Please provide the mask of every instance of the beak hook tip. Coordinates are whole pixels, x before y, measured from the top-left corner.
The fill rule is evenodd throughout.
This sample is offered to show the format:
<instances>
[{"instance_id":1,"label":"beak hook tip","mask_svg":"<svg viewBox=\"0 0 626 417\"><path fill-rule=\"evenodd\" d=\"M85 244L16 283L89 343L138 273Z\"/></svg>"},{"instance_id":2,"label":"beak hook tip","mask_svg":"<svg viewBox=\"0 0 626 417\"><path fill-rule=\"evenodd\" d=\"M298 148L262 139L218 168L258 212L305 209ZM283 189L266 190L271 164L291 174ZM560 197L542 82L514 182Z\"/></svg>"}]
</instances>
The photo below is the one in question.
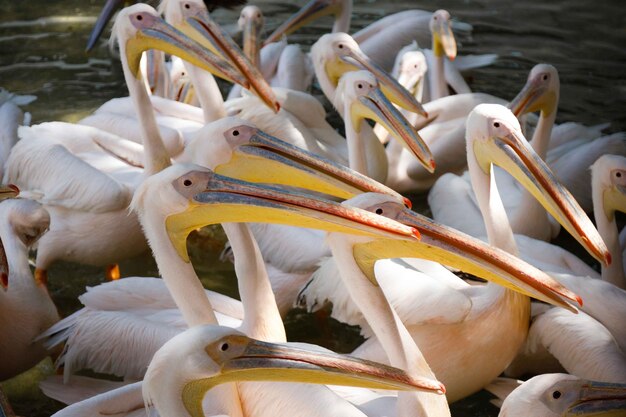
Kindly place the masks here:
<instances>
[{"instance_id":1,"label":"beak hook tip","mask_svg":"<svg viewBox=\"0 0 626 417\"><path fill-rule=\"evenodd\" d=\"M411 228L411 233L416 239L421 240L421 234L417 228Z\"/></svg>"},{"instance_id":2,"label":"beak hook tip","mask_svg":"<svg viewBox=\"0 0 626 417\"><path fill-rule=\"evenodd\" d=\"M403 202L405 206L409 209L412 209L412 202L409 198L405 197L403 197Z\"/></svg>"},{"instance_id":3,"label":"beak hook tip","mask_svg":"<svg viewBox=\"0 0 626 417\"><path fill-rule=\"evenodd\" d=\"M20 192L19 188L16 185L12 184L8 184L8 187L13 190L17 193L19 194Z\"/></svg>"}]
</instances>

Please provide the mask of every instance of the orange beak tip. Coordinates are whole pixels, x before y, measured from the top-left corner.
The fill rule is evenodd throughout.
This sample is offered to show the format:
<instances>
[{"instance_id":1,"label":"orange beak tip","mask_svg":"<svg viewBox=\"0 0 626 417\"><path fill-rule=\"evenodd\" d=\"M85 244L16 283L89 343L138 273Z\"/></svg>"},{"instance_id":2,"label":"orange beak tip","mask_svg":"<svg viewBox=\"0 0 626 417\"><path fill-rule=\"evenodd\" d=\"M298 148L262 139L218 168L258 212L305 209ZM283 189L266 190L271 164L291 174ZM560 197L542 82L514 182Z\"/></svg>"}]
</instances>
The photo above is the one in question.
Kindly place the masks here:
<instances>
[{"instance_id":1,"label":"orange beak tip","mask_svg":"<svg viewBox=\"0 0 626 417\"><path fill-rule=\"evenodd\" d=\"M418 229L414 228L410 228L412 229L411 232L414 237L419 240L421 240L421 234Z\"/></svg>"},{"instance_id":2,"label":"orange beak tip","mask_svg":"<svg viewBox=\"0 0 626 417\"><path fill-rule=\"evenodd\" d=\"M612 262L612 257L610 253L607 253L605 257L607 265L608 267Z\"/></svg>"},{"instance_id":3,"label":"orange beak tip","mask_svg":"<svg viewBox=\"0 0 626 417\"><path fill-rule=\"evenodd\" d=\"M275 112L277 113L281 110L281 106L279 102L277 101L273 104L275 104Z\"/></svg>"},{"instance_id":4,"label":"orange beak tip","mask_svg":"<svg viewBox=\"0 0 626 417\"><path fill-rule=\"evenodd\" d=\"M19 189L16 185L12 184L8 184L8 187L13 190L17 193L19 194L20 190Z\"/></svg>"},{"instance_id":5,"label":"orange beak tip","mask_svg":"<svg viewBox=\"0 0 626 417\"><path fill-rule=\"evenodd\" d=\"M412 204L411 200L406 197L403 197L403 200L405 207L409 208L407 209L412 209Z\"/></svg>"},{"instance_id":6,"label":"orange beak tip","mask_svg":"<svg viewBox=\"0 0 626 417\"><path fill-rule=\"evenodd\" d=\"M430 162L429 163L433 171L436 169L436 164L434 160L435 159L430 159Z\"/></svg>"},{"instance_id":7,"label":"orange beak tip","mask_svg":"<svg viewBox=\"0 0 626 417\"><path fill-rule=\"evenodd\" d=\"M436 392L440 395L444 395L446 393L446 389L444 385L445 384L440 383L440 389Z\"/></svg>"},{"instance_id":8,"label":"orange beak tip","mask_svg":"<svg viewBox=\"0 0 626 417\"><path fill-rule=\"evenodd\" d=\"M426 118L430 117L428 116L428 112L424 111L423 116Z\"/></svg>"},{"instance_id":9,"label":"orange beak tip","mask_svg":"<svg viewBox=\"0 0 626 417\"><path fill-rule=\"evenodd\" d=\"M582 297L581 297L578 295L576 295L576 300L580 307L584 306L583 305L583 301Z\"/></svg>"}]
</instances>

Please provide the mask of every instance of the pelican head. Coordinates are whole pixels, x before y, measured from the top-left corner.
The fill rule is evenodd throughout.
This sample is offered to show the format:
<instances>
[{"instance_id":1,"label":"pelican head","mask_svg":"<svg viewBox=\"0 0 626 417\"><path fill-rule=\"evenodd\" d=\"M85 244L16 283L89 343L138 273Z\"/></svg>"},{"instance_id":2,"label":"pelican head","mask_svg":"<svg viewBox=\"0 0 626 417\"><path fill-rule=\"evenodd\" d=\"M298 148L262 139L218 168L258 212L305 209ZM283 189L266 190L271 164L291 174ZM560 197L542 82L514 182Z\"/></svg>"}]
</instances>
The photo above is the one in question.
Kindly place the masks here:
<instances>
[{"instance_id":1,"label":"pelican head","mask_svg":"<svg viewBox=\"0 0 626 417\"><path fill-rule=\"evenodd\" d=\"M260 40L261 32L264 26L264 20L262 12L260 8L254 5L247 5L242 10L238 22L238 27L243 33L243 52L257 68L260 68Z\"/></svg>"},{"instance_id":2,"label":"pelican head","mask_svg":"<svg viewBox=\"0 0 626 417\"><path fill-rule=\"evenodd\" d=\"M344 74L339 81L334 102L335 108L343 110L345 104L350 114L343 114L344 118L349 117L356 132L360 131L362 121L366 119L373 120L380 124L408 150L413 153L429 172L433 172L435 168L435 162L427 145L403 115L392 105L379 88L379 84L375 76L368 71L352 71Z\"/></svg>"},{"instance_id":3,"label":"pelican head","mask_svg":"<svg viewBox=\"0 0 626 417\"><path fill-rule=\"evenodd\" d=\"M457 45L451 27L449 11L443 10L437 10L433 14L429 23L429 26L432 36L433 53L437 56L443 56L444 54L451 60L455 60L457 53Z\"/></svg>"},{"instance_id":4,"label":"pelican head","mask_svg":"<svg viewBox=\"0 0 626 417\"><path fill-rule=\"evenodd\" d=\"M424 54L421 50L408 50L403 53L400 59L397 79L399 83L405 87L410 93L417 97L421 97L421 87L423 83L424 77L428 68L426 58Z\"/></svg>"},{"instance_id":5,"label":"pelican head","mask_svg":"<svg viewBox=\"0 0 626 417\"><path fill-rule=\"evenodd\" d=\"M169 54L177 56L192 64L209 71L219 77L242 85L247 88L249 82L239 74L238 70L225 60L212 53L161 19L155 9L145 4L136 4L121 10L114 24L112 42L117 38L119 42L121 55L126 59L128 66L133 76L139 80L140 74L139 68L141 56L144 51L151 49L157 49Z\"/></svg>"},{"instance_id":6,"label":"pelican head","mask_svg":"<svg viewBox=\"0 0 626 417\"><path fill-rule=\"evenodd\" d=\"M517 179L550 213L561 225L567 229L592 256L605 265L611 264L611 256L605 244L593 224L571 194L561 185L542 159L536 154L523 135L518 121L510 110L503 106L494 104L480 104L469 114L466 125L468 164L477 166L487 177L491 174L491 164L497 164ZM475 178L482 183L486 181Z\"/></svg>"},{"instance_id":7,"label":"pelican head","mask_svg":"<svg viewBox=\"0 0 626 417\"><path fill-rule=\"evenodd\" d=\"M581 304L580 297L567 289L547 274L521 260L515 256L473 237L441 224L412 211L386 195L371 193L364 193L344 202L343 204L362 209L394 220L419 230L421 237L419 241L403 241L395 239L360 237L360 242L354 245L353 250L355 259L361 271L375 284L374 264L378 259L409 257L428 259L475 275L522 293L562 307L575 310L564 298Z\"/></svg>"},{"instance_id":8,"label":"pelican head","mask_svg":"<svg viewBox=\"0 0 626 417\"><path fill-rule=\"evenodd\" d=\"M593 198L601 200L602 204L596 207L604 207L604 212L608 221L612 222L615 217L615 211L626 212L626 158L615 155L603 155L591 166Z\"/></svg>"},{"instance_id":9,"label":"pelican head","mask_svg":"<svg viewBox=\"0 0 626 417\"><path fill-rule=\"evenodd\" d=\"M246 181L290 185L342 198L350 198L364 191L381 192L392 196L410 207L410 201L391 189L353 170L276 138L258 129L254 124L235 117L227 117L206 125L195 134L193 140L186 146L183 160L200 164L211 168L217 173Z\"/></svg>"},{"instance_id":10,"label":"pelican head","mask_svg":"<svg viewBox=\"0 0 626 417\"><path fill-rule=\"evenodd\" d=\"M442 394L444 390L441 383L426 378L420 379L413 378L401 370L366 360L338 354L313 346L294 345L289 343L273 344L252 339L231 328L212 325L205 325L192 328L172 338L156 352L144 378L143 394L146 404L155 406L162 415L180 415L180 411L174 412L170 407L182 403L186 411L193 417L203 416L202 399L207 391L220 384L237 381L276 381L342 385L406 391L420 390Z\"/></svg>"},{"instance_id":11,"label":"pelican head","mask_svg":"<svg viewBox=\"0 0 626 417\"><path fill-rule=\"evenodd\" d=\"M9 241L0 241L0 283L4 288L8 287L11 274L5 252L4 248L19 246L22 253L26 253L49 228L50 222L50 216L47 210L43 208L41 204L35 201L26 199L13 199L0 202L0 227L1 233L5 238L9 237ZM47 283L36 275L35 279L38 285L45 286ZM0 187L0 192L5 188ZM16 253L15 248L11 253Z\"/></svg>"},{"instance_id":12,"label":"pelican head","mask_svg":"<svg viewBox=\"0 0 626 417\"><path fill-rule=\"evenodd\" d=\"M558 72L554 66L547 64L538 64L530 71L527 81L525 85L518 95L510 102L509 107L518 118L524 114L539 111L543 112L545 115L549 115L556 111L559 99L560 84Z\"/></svg>"},{"instance_id":13,"label":"pelican head","mask_svg":"<svg viewBox=\"0 0 626 417\"><path fill-rule=\"evenodd\" d=\"M564 374L544 374L532 378L525 382L517 388L505 399L499 415L503 417L540 416L544 417L581 416L622 416L626 411L626 384L607 383L584 380L572 375Z\"/></svg>"},{"instance_id":14,"label":"pelican head","mask_svg":"<svg viewBox=\"0 0 626 417\"><path fill-rule=\"evenodd\" d=\"M265 222L299 226L373 236L379 236L413 240L419 237L419 233L416 229L356 208L346 207L334 202L295 192L276 186L249 183L222 176L206 168L190 164L177 164L145 180L135 193L131 207L137 211L142 222L149 216L156 216L160 220L165 222L167 232L173 245L182 259L189 262L186 246L186 238L190 232L206 225L227 222ZM144 210L149 205L152 210Z\"/></svg>"},{"instance_id":15,"label":"pelican head","mask_svg":"<svg viewBox=\"0 0 626 417\"><path fill-rule=\"evenodd\" d=\"M166 20L195 41L232 63L249 84L251 90L257 94L265 104L276 112L281 108L272 90L258 69L243 53L227 32L222 29L210 16L205 4L202 0L167 0L162 6Z\"/></svg>"},{"instance_id":16,"label":"pelican head","mask_svg":"<svg viewBox=\"0 0 626 417\"><path fill-rule=\"evenodd\" d=\"M372 61L362 52L357 43L349 34L338 32L340 33L324 34L311 48L311 57L315 67L315 72L327 95L332 98L334 94L334 90L343 74L347 72L362 69L369 71L378 79L381 89L390 101L407 110L424 116L428 116L421 104L394 78Z\"/></svg>"},{"instance_id":17,"label":"pelican head","mask_svg":"<svg viewBox=\"0 0 626 417\"><path fill-rule=\"evenodd\" d=\"M265 44L278 41L283 37L293 32L311 22L325 16L331 15L335 16L336 23L333 28L333 32L343 31L345 32L349 31L350 17L352 9L352 0L311 0L297 12L290 17L285 21L265 40Z\"/></svg>"}]
</instances>

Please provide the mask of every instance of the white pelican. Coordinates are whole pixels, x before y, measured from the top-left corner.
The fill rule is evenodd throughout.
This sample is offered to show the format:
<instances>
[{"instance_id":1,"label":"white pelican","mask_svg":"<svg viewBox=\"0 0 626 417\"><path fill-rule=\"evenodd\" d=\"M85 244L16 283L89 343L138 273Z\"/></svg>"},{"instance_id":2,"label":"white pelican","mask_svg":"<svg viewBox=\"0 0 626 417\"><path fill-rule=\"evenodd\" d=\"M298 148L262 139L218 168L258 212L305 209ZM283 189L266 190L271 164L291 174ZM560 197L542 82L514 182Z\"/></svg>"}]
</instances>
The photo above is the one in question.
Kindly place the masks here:
<instances>
[{"instance_id":1,"label":"white pelican","mask_svg":"<svg viewBox=\"0 0 626 417\"><path fill-rule=\"evenodd\" d=\"M398 51L404 46L414 40L423 45L428 44L431 38L429 23L433 12L414 9L391 14L380 19L352 35L363 51L379 65L387 70L390 70ZM277 41L284 35L291 33L311 21L326 15L333 14L335 18L332 33L343 32L348 33L350 28L352 8L352 0L312 0L299 11L284 22L265 40L265 44ZM471 32L471 25L454 21L455 28L464 32Z\"/></svg>"},{"instance_id":2,"label":"white pelican","mask_svg":"<svg viewBox=\"0 0 626 417\"><path fill-rule=\"evenodd\" d=\"M19 126L27 126L30 124L31 116L28 112L24 113L19 106L27 105L37 98L31 95L16 95L7 91L6 89L0 87L0 173L4 173L4 165L12 148L18 140L18 136L17 131Z\"/></svg>"},{"instance_id":3,"label":"white pelican","mask_svg":"<svg viewBox=\"0 0 626 417\"><path fill-rule=\"evenodd\" d=\"M532 378L522 384L508 395L502 405L499 417L508 417L537 416L545 417L580 416L597 416L601 415L612 416L623 415L626 411L626 385L591 381L565 374L543 374Z\"/></svg>"},{"instance_id":4,"label":"white pelican","mask_svg":"<svg viewBox=\"0 0 626 417\"><path fill-rule=\"evenodd\" d=\"M0 277L3 286L8 286L7 291L0 290L0 330L3 335L0 341L0 354L3 358L0 364L0 380L6 380L33 367L48 354L41 343L33 343L33 338L60 319L44 283L35 279L31 272L28 259L28 251L48 229L50 218L47 212L39 203L25 199L17 199L0 202L0 237L8 265L8 276L4 268ZM2 187L2 198L9 194L16 195L13 189Z\"/></svg>"},{"instance_id":5,"label":"white pelican","mask_svg":"<svg viewBox=\"0 0 626 417\"><path fill-rule=\"evenodd\" d=\"M407 285L392 289L394 278L408 270L399 265L387 264L385 270L382 266L377 271L382 287L397 299L391 301L420 347L436 376L445 383L449 400L453 401L474 392L491 381L513 360L528 331L530 304L528 297L493 284L479 287L458 282L454 288L435 283L425 283L421 289L416 284L409 293ZM494 105L482 105L477 107L468 120L467 139L468 162L481 207L485 214L491 243L515 254L516 248L495 188L489 178L492 163L501 164L518 178L571 230L580 230L574 234L588 250L603 262L608 264L609 254L593 225L567 192L559 187L552 175L524 141L517 120L505 107ZM380 342L372 338L359 347L353 354L380 361L386 359ZM434 310L424 317L412 308L416 300L427 299L434 288L441 295L432 301ZM347 305L345 293L334 286L316 300L319 304L326 298L333 302L335 308ZM378 209L407 224L416 225L402 215L403 211L388 205ZM455 340L464 340L463 347L450 356L451 348ZM455 305L466 306L455 310L446 308L449 300ZM312 304L316 302L315 296L307 293L306 302ZM385 245L371 245L370 250L383 250ZM420 227L423 240L428 232ZM450 260L441 257L440 261L449 265ZM399 251L396 256L408 256ZM343 317L349 316L349 312L343 311Z\"/></svg>"},{"instance_id":6,"label":"white pelican","mask_svg":"<svg viewBox=\"0 0 626 417\"><path fill-rule=\"evenodd\" d=\"M146 177L169 165L170 158L159 135L149 98L138 68L141 51L147 48L158 48L183 57L189 61L221 74L223 69L232 76L222 75L227 78L242 79L228 63L213 56L159 18L155 10L147 5L136 5L118 14L116 29L121 52L122 64L128 88L140 118L144 146L143 171L128 165L102 151L92 140L104 137L113 143L116 139L93 128L63 123L54 123L19 129L22 139L13 149L8 162L5 178L21 187L32 197L43 203L51 216L51 229L38 244L36 276L45 281L48 265L59 259L94 265L116 265L108 269L109 277L120 277L116 264L120 259L134 256L146 250L147 246L135 216L128 213L127 208L134 188ZM93 233L93 225L100 225L99 233Z\"/></svg>"},{"instance_id":7,"label":"white pelican","mask_svg":"<svg viewBox=\"0 0 626 417\"><path fill-rule=\"evenodd\" d=\"M302 51L299 45L289 44L284 40L267 45L261 49L261 34L264 24L264 19L261 9L254 5L247 5L242 9L238 22L239 29L243 32L243 50L246 55L260 70L264 77L272 87L278 87L301 91L307 91L312 83L314 74L309 56ZM234 85L228 95L229 99L241 96L241 88Z\"/></svg>"},{"instance_id":8,"label":"white pelican","mask_svg":"<svg viewBox=\"0 0 626 417\"><path fill-rule=\"evenodd\" d=\"M438 384L428 380L414 378L400 370L334 353L326 350L306 348L301 344L292 347L287 344L275 344L254 340L232 329L207 325L193 328L171 339L155 355L144 378L143 394L147 406L154 406L162 417L188 416L203 416L202 399L207 391L220 384L236 381L240 387L244 381L285 381L340 385L351 385L363 387L404 391L415 390L438 392L441 388ZM268 416L285 415L278 403L264 409L248 405L253 399L241 397L241 404L233 404L232 398L220 400L225 403L231 402L231 408L220 412L234 417L243 411L243 415ZM326 412L336 413L340 410L327 408ZM321 407L310 402L310 408ZM303 411L294 410L297 415L303 415ZM292 402L293 398L286 397L286 402Z\"/></svg>"}]
</instances>

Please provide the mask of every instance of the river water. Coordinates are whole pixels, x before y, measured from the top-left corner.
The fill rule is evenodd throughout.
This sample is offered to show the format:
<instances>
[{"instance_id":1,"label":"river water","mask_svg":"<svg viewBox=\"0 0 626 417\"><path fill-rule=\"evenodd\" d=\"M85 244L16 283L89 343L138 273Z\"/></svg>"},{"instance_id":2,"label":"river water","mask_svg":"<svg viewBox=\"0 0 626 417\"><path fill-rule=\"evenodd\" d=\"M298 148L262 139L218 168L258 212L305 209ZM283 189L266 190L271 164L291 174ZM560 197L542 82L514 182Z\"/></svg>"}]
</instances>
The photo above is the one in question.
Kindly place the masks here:
<instances>
[{"instance_id":1,"label":"river water","mask_svg":"<svg viewBox=\"0 0 626 417\"><path fill-rule=\"evenodd\" d=\"M447 9L455 19L470 23L475 27L472 36L460 39L459 54L497 53L501 58L492 66L474 71L468 76L472 89L511 99L524 84L530 67L540 62L551 63L559 69L561 81L561 97L557 122L578 121L588 124L611 122L610 132L626 130L626 15L622 1L598 0L524 0L449 0L395 1L355 0L352 28L353 32L390 13L416 7L428 10ZM0 85L15 93L35 95L39 98L25 109L32 113L34 123L52 120L74 121L91 112L106 100L127 94L119 62L111 57L104 40L89 54L84 52L87 36L105 0L32 0L25 2L2 0L0 4ZM236 296L236 282L230 264L219 262L218 258L224 239L219 229L213 228L191 239L194 264L206 287ZM95 285L102 280L102 270L77 265L60 263L50 270L50 290L63 316L81 307L75 297L84 291L85 285ZM318 318L294 311L286 322L291 340L307 340L347 352L359 340L356 331L331 321L320 327ZM62 405L42 398L32 381L40 377L35 374L6 387L18 413L25 416L47 416ZM490 394L480 393L453 406L453 416L496 416L498 410L489 404ZM264 12L268 31L273 29L303 4L303 0L281 2L257 1ZM121 265L123 275L156 276L156 265L147 254ZM326 18L291 36L289 41L309 45L330 29L331 19ZM233 27L239 11L218 10L213 14L218 22ZM413 196L418 203L424 196Z\"/></svg>"}]
</instances>

